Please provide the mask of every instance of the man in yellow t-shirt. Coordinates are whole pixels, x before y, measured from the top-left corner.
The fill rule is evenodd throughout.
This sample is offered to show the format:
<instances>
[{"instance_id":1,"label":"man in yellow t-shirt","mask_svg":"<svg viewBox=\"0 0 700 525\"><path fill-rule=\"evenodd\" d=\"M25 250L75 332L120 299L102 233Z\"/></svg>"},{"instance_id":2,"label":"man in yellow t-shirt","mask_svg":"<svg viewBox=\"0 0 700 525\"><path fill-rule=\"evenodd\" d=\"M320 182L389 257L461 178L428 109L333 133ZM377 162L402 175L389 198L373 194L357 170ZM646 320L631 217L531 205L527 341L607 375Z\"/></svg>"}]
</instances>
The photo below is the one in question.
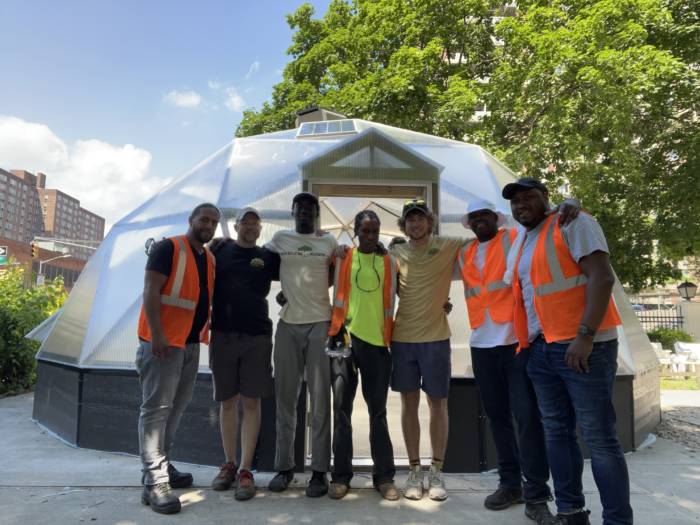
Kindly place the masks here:
<instances>
[{"instance_id":1,"label":"man in yellow t-shirt","mask_svg":"<svg viewBox=\"0 0 700 525\"><path fill-rule=\"evenodd\" d=\"M399 305L394 324L391 346L393 368L391 385L392 389L401 393L402 405L402 427L410 464L404 495L407 499L421 499L423 495L423 478L419 454L420 426L418 415L421 388L426 392L430 413L430 426L432 457L427 495L434 500L441 501L447 498L442 471L448 432L447 400L451 373L450 331L446 312L441 306L447 301L456 257L465 240L460 238L432 236L435 217L424 200L414 199L404 204L399 226L409 239L408 243L393 246L392 253L396 258L399 270Z\"/></svg>"},{"instance_id":2,"label":"man in yellow t-shirt","mask_svg":"<svg viewBox=\"0 0 700 525\"><path fill-rule=\"evenodd\" d=\"M377 254L380 226L379 217L372 210L364 210L356 215L354 230L359 242L359 247L350 251L335 263L336 272L332 318L329 333L332 345L343 333L343 325L351 337L351 356L331 358L331 378L333 393L334 422L333 443L334 465L328 495L334 499L340 499L347 494L353 474L352 469L353 456L351 415L358 382L358 371L362 379L362 392L368 408L370 424L369 440L373 462L373 485L386 500L399 500L399 494L394 484L395 471L393 449L388 429L386 407L391 374L391 358L388 347L391 336L396 288L396 263L390 255Z\"/></svg>"}]
</instances>

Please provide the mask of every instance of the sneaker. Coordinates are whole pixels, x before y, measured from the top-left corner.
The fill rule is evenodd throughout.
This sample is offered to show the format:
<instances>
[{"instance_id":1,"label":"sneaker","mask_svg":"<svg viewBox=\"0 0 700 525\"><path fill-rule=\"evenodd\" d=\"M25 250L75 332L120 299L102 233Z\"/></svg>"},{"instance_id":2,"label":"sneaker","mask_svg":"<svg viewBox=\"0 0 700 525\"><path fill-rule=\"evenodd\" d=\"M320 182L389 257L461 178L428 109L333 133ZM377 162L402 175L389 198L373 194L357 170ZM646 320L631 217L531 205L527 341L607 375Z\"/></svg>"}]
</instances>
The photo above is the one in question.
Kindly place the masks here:
<instances>
[{"instance_id":1,"label":"sneaker","mask_svg":"<svg viewBox=\"0 0 700 525\"><path fill-rule=\"evenodd\" d=\"M384 500L395 501L399 500L400 496L399 492L395 485L393 481L385 482L380 484L377 488Z\"/></svg>"},{"instance_id":2,"label":"sneaker","mask_svg":"<svg viewBox=\"0 0 700 525\"><path fill-rule=\"evenodd\" d=\"M448 498L444 482L444 476L442 471L437 469L433 466L431 466L429 474L429 482L428 495L430 499L437 501L442 501Z\"/></svg>"},{"instance_id":3,"label":"sneaker","mask_svg":"<svg viewBox=\"0 0 700 525\"><path fill-rule=\"evenodd\" d=\"M320 497L326 495L328 491L328 481L326 477L326 473L324 472L313 471L312 476L306 488L306 497Z\"/></svg>"},{"instance_id":4,"label":"sneaker","mask_svg":"<svg viewBox=\"0 0 700 525\"><path fill-rule=\"evenodd\" d=\"M348 493L349 489L349 485L345 483L339 482L331 482L329 486L328 492L328 496L332 499L341 499Z\"/></svg>"},{"instance_id":5,"label":"sneaker","mask_svg":"<svg viewBox=\"0 0 700 525\"><path fill-rule=\"evenodd\" d=\"M189 487L193 484L193 477L191 473L181 472L176 469L173 465L169 463L168 467L169 481L171 488L176 489L184 488Z\"/></svg>"},{"instance_id":6,"label":"sneaker","mask_svg":"<svg viewBox=\"0 0 700 525\"><path fill-rule=\"evenodd\" d=\"M218 491L228 490L235 482L237 477L237 468L235 464L231 462L226 462L220 466L220 470L219 472L212 482L212 489Z\"/></svg>"},{"instance_id":7,"label":"sneaker","mask_svg":"<svg viewBox=\"0 0 700 525\"><path fill-rule=\"evenodd\" d=\"M418 466L411 467L406 483L404 491L404 497L413 500L420 500L423 496L423 473L419 464Z\"/></svg>"},{"instance_id":8,"label":"sneaker","mask_svg":"<svg viewBox=\"0 0 700 525\"><path fill-rule=\"evenodd\" d=\"M522 488L510 488L501 486L496 491L485 498L484 505L487 509L494 510L503 510L511 506L511 505L523 503L522 494Z\"/></svg>"},{"instance_id":9,"label":"sneaker","mask_svg":"<svg viewBox=\"0 0 700 525\"><path fill-rule=\"evenodd\" d=\"M289 470L281 471L269 482L268 489L273 492L283 492L288 488L289 484L294 478L294 474L292 469Z\"/></svg>"},{"instance_id":10,"label":"sneaker","mask_svg":"<svg viewBox=\"0 0 700 525\"><path fill-rule=\"evenodd\" d=\"M238 475L236 491L235 492L235 499L241 501L253 498L256 492L256 487L253 475L249 470L241 469Z\"/></svg>"},{"instance_id":11,"label":"sneaker","mask_svg":"<svg viewBox=\"0 0 700 525\"><path fill-rule=\"evenodd\" d=\"M557 514L550 522L551 525L590 525L589 517L590 511L588 510L584 510L573 514Z\"/></svg>"},{"instance_id":12,"label":"sneaker","mask_svg":"<svg viewBox=\"0 0 700 525\"><path fill-rule=\"evenodd\" d=\"M171 492L171 488L169 483L165 482L154 485L148 485L144 486L141 498L142 504L150 506L153 511L162 514L174 514L180 512L181 508L181 504L179 498Z\"/></svg>"},{"instance_id":13,"label":"sneaker","mask_svg":"<svg viewBox=\"0 0 700 525\"><path fill-rule=\"evenodd\" d=\"M534 521L539 525L551 525L554 518L550 511L546 502L541 502L537 503L526 503L524 512L526 517Z\"/></svg>"}]
</instances>

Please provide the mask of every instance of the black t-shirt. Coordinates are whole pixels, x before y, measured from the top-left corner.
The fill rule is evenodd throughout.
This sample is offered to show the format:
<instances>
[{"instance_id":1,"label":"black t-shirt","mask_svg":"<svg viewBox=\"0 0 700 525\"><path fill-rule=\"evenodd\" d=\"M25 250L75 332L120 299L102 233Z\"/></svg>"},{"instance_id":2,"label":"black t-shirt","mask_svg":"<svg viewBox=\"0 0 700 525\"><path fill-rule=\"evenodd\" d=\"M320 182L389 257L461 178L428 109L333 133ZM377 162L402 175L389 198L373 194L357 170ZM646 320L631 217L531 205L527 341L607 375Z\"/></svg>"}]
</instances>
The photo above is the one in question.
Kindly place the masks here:
<instances>
[{"instance_id":1,"label":"black t-shirt","mask_svg":"<svg viewBox=\"0 0 700 525\"><path fill-rule=\"evenodd\" d=\"M190 247L195 259L198 271L200 288L198 301L192 326L186 341L187 344L199 342L199 335L207 320L208 315L209 303L207 284L207 259L206 252L199 253L190 243ZM174 253L174 246L172 242L168 240L162 240L153 246L147 261L146 270L155 271L169 277L172 270L172 264Z\"/></svg>"},{"instance_id":2,"label":"black t-shirt","mask_svg":"<svg viewBox=\"0 0 700 525\"><path fill-rule=\"evenodd\" d=\"M269 318L267 297L272 280L279 280L280 256L263 247L245 248L241 247L234 242L228 241L215 252L216 264L216 274L212 313L212 329L225 332L239 332L251 335L267 335L272 333L272 323Z\"/></svg>"}]
</instances>

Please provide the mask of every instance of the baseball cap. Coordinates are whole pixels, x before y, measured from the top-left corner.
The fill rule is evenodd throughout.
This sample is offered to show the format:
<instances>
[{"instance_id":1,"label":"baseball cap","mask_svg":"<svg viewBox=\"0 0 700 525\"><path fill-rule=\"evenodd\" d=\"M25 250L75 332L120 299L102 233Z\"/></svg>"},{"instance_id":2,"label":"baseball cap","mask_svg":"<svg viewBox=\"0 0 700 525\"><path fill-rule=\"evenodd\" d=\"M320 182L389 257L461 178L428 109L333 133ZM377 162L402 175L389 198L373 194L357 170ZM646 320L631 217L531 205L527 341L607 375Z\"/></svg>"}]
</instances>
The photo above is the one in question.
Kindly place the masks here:
<instances>
[{"instance_id":1,"label":"baseball cap","mask_svg":"<svg viewBox=\"0 0 700 525\"><path fill-rule=\"evenodd\" d=\"M529 177L519 178L516 182L509 183L502 188L502 197L508 200L512 199L514 195L520 191L531 189L537 189L548 195L548 191L545 185L537 179Z\"/></svg>"},{"instance_id":2,"label":"baseball cap","mask_svg":"<svg viewBox=\"0 0 700 525\"><path fill-rule=\"evenodd\" d=\"M427 216L430 212L428 205L424 199L412 199L404 202L402 213L402 219L405 219L407 214L412 211L416 210L420 211Z\"/></svg>"},{"instance_id":3,"label":"baseball cap","mask_svg":"<svg viewBox=\"0 0 700 525\"><path fill-rule=\"evenodd\" d=\"M241 209L240 209L236 215L235 222L238 223L249 213L251 213L255 215L258 219L261 219L260 212L259 214L258 210L252 207L245 207Z\"/></svg>"},{"instance_id":4,"label":"baseball cap","mask_svg":"<svg viewBox=\"0 0 700 525\"><path fill-rule=\"evenodd\" d=\"M319 201L316 195L312 193L308 192L300 192L294 196L292 203L292 207L297 203L303 201L310 201L315 204L318 209L319 207Z\"/></svg>"}]
</instances>

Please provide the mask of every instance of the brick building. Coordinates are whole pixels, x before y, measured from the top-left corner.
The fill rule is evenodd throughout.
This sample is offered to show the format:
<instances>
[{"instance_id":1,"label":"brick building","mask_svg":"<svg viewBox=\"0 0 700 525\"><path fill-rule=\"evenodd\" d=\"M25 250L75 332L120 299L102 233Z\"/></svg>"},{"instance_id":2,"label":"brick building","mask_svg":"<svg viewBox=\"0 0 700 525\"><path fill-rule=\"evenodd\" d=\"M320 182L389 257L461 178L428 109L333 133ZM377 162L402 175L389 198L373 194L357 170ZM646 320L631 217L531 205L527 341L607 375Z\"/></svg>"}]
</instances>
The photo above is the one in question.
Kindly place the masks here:
<instances>
[{"instance_id":1,"label":"brick building","mask_svg":"<svg viewBox=\"0 0 700 525\"><path fill-rule=\"evenodd\" d=\"M40 237L74 241L78 244L96 245L103 239L105 222L103 218L81 207L79 200L57 189L46 188L46 175L42 173L33 174L24 170L15 170L7 171L0 168L0 245L8 247L9 256L13 257L22 264L33 264L35 273L38 269L38 261L45 261L64 254L50 244L42 243L38 260L32 260L30 244L35 238ZM87 260L95 250L56 243L62 250L67 249L71 256L58 259L42 266L43 273L48 279L62 274L67 286L72 285Z\"/></svg>"}]
</instances>

